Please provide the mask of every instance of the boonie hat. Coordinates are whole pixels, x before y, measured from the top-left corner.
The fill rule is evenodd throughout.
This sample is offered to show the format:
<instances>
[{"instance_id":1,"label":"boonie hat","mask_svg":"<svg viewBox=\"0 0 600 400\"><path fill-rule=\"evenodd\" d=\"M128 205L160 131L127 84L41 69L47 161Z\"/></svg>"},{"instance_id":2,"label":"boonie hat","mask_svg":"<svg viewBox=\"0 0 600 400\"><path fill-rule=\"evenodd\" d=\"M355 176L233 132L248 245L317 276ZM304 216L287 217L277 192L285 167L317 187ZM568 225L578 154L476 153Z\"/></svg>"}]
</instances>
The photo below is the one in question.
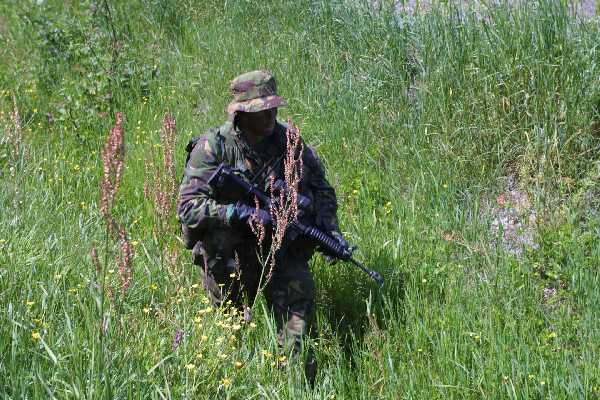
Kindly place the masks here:
<instances>
[{"instance_id":1,"label":"boonie hat","mask_svg":"<svg viewBox=\"0 0 600 400\"><path fill-rule=\"evenodd\" d=\"M263 70L248 72L238 76L231 82L230 89L234 98L227 108L228 113L232 114L238 111L247 112L257 112L278 107L287 106L287 104L282 98L277 95L276 84L274 76L270 72Z\"/></svg>"}]
</instances>

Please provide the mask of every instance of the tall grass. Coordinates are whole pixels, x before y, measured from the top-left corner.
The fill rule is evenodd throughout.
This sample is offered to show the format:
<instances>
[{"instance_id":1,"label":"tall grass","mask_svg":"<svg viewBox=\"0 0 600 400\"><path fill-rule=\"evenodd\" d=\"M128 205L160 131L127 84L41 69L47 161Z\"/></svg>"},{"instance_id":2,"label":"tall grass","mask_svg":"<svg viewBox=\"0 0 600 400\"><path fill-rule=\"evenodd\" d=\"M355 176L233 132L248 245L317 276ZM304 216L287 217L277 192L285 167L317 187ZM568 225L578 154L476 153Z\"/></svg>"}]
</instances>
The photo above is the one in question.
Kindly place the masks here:
<instances>
[{"instance_id":1,"label":"tall grass","mask_svg":"<svg viewBox=\"0 0 600 400\"><path fill-rule=\"evenodd\" d=\"M538 398L594 398L600 396L598 305L598 204L593 198L598 182L598 122L600 118L598 21L574 19L566 2L541 1L535 5L485 6L478 12L451 5L436 8L408 16L354 1L189 2L148 0L124 2L6 2L0 5L0 91L2 138L10 137L14 94L26 150L8 139L0 141L0 392L5 398L106 397L109 382L113 398ZM153 201L144 196L145 165L150 155L160 153L162 116L170 112L177 122L175 165L180 175L188 139L225 120L228 81L239 73L258 68L272 69L289 106L280 113L298 125L306 141L317 147L339 196L341 229L360 249L357 256L386 277L387 286L382 292L347 265L327 266L316 256L312 265L318 288L318 376L314 390L305 385L298 364L280 370L273 323L267 315L257 312L251 326L234 312L208 308L195 268L183 257L176 258L177 280L163 268L164 252L179 245L174 215L158 235ZM118 110L127 115L123 182L112 211L129 234L134 251L133 279L99 355L94 264L88 250L104 240L99 187L102 175L101 148ZM503 191L508 176L513 176L537 207L536 240L540 246L518 259L496 247L490 229L495 196ZM110 285L118 283L118 271L105 270ZM101 375L97 360L107 360Z\"/></svg>"}]
</instances>

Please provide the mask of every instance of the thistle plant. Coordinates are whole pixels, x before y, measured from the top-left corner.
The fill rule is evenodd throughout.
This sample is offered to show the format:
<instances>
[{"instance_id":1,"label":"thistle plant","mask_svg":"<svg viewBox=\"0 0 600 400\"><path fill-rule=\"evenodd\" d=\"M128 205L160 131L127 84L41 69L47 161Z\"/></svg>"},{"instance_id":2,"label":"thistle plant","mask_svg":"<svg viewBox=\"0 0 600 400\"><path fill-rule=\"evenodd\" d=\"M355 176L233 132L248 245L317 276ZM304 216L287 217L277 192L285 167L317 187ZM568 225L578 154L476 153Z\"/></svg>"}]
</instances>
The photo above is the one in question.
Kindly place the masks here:
<instances>
[{"instance_id":1,"label":"thistle plant","mask_svg":"<svg viewBox=\"0 0 600 400\"><path fill-rule=\"evenodd\" d=\"M165 247L166 243L163 238L169 237L169 227L175 212L175 200L178 195L178 188L175 173L175 163L174 159L176 136L176 122L172 115L165 113L160 134L160 154L154 156L152 161L146 163L146 174L144 184L144 196L152 205L156 226L155 234L161 248L164 248L161 254L161 264L166 265L171 275L177 275L174 269L178 256L177 247L170 249Z\"/></svg>"},{"instance_id":2,"label":"thistle plant","mask_svg":"<svg viewBox=\"0 0 600 400\"><path fill-rule=\"evenodd\" d=\"M123 113L116 113L116 123L109 133L101 156L103 165L103 176L101 182L101 203L100 208L101 214L107 225L108 233L113 233L116 227L116 223L113 217L112 213L115 197L121 183L123 170L124 158L124 146Z\"/></svg>"},{"instance_id":3,"label":"thistle plant","mask_svg":"<svg viewBox=\"0 0 600 400\"><path fill-rule=\"evenodd\" d=\"M161 154L159 158L155 156L154 162L150 165L154 168L146 168L147 173L144 188L144 193L153 203L156 220L160 233L164 233L174 210L174 200L177 195L177 184L175 174L174 156L176 135L176 123L174 118L170 115L166 114L163 119L163 124L160 134L160 144Z\"/></svg>"},{"instance_id":4,"label":"thistle plant","mask_svg":"<svg viewBox=\"0 0 600 400\"><path fill-rule=\"evenodd\" d=\"M303 161L302 156L304 148L298 127L293 124L291 120L288 120L288 128L286 131L286 150L283 162L284 170L284 187L276 191L274 177L270 175L270 189L272 201L270 211L273 222L275 228L272 232L270 270L266 280L269 281L275 268L278 257L278 253L282 246L288 227L295 221L298 216L298 196L299 184L302 178L303 170Z\"/></svg>"},{"instance_id":5,"label":"thistle plant","mask_svg":"<svg viewBox=\"0 0 600 400\"><path fill-rule=\"evenodd\" d=\"M104 319L104 294L108 291L110 299L114 305L113 288L106 285L106 267L108 266L109 244L111 238L118 242L118 253L115 260L118 267L120 282L118 289L122 298L130 286L133 278L133 269L132 265L133 255L133 250L126 231L124 227L118 223L113 214L113 209L117 192L122 182L124 163L124 121L123 114L119 112L116 116L115 126L111 129L105 143L101 156L103 167L103 174L100 185L101 193L100 211L106 225L105 246L105 256L103 265L101 265L95 245L91 249L91 257L96 269L97 275L102 275L101 288L102 292L101 307L101 313Z\"/></svg>"},{"instance_id":6,"label":"thistle plant","mask_svg":"<svg viewBox=\"0 0 600 400\"><path fill-rule=\"evenodd\" d=\"M175 149L176 131L176 123L174 118L170 115L166 114L163 120L163 124L160 134L160 146L161 152L160 156L154 156L154 160L150 162L146 161L146 175L144 185L144 194L147 200L151 201L153 206L154 214L160 234L164 232L174 211L174 200L177 196L177 183L175 175L174 153Z\"/></svg>"},{"instance_id":7,"label":"thistle plant","mask_svg":"<svg viewBox=\"0 0 600 400\"><path fill-rule=\"evenodd\" d=\"M13 160L16 160L18 154L22 152L23 159L27 158L26 155L27 150L25 146L23 146L23 137L21 119L15 96L13 94L12 98L13 102L13 109L11 115L12 127L13 125L12 134L13 148L17 153L13 155Z\"/></svg>"},{"instance_id":8,"label":"thistle plant","mask_svg":"<svg viewBox=\"0 0 600 400\"><path fill-rule=\"evenodd\" d=\"M0 145L6 146L8 151L7 155L10 165L10 174L14 179L17 169L16 163L20 160L26 160L28 155L28 149L24 144L22 124L19 109L17 104L16 97L12 94L12 109L9 113L9 117L6 121L3 115L1 120L4 132L0 140Z\"/></svg>"},{"instance_id":9,"label":"thistle plant","mask_svg":"<svg viewBox=\"0 0 600 400\"><path fill-rule=\"evenodd\" d=\"M266 237L266 227L256 218L250 218L249 223L252 233L256 236L258 244L258 248L261 249L263 244ZM255 200L255 207L257 210L260 209L260 204L259 200L255 196L254 202Z\"/></svg>"},{"instance_id":10,"label":"thistle plant","mask_svg":"<svg viewBox=\"0 0 600 400\"><path fill-rule=\"evenodd\" d=\"M120 290L122 297L130 286L133 276L132 259L133 261L133 248L127 236L127 232L121 227L119 231L120 254L118 256L117 262L121 284Z\"/></svg>"},{"instance_id":11,"label":"thistle plant","mask_svg":"<svg viewBox=\"0 0 600 400\"><path fill-rule=\"evenodd\" d=\"M106 297L107 293L113 307L116 308L115 288L107 284L107 271L109 263L110 243L112 238L118 245L118 251L114 261L118 267L120 284L117 288L121 296L121 300L124 300L126 292L130 286L133 278L133 250L126 230L116 219L113 213L117 192L121 185L123 176L125 151L124 146L124 116L119 111L116 115L116 121L114 126L110 131L101 154L103 173L100 184L100 211L105 224L104 263L100 262L96 246L92 245L90 256L96 271L96 276L100 278L99 291L100 289L99 302L101 323L99 331L99 345L102 356L99 360L99 379L105 375L106 366L111 364L109 360L110 354L106 345L105 337L108 333L110 320L109 315L106 311ZM106 383L107 397L111 398L111 389L110 382Z\"/></svg>"},{"instance_id":12,"label":"thistle plant","mask_svg":"<svg viewBox=\"0 0 600 400\"><path fill-rule=\"evenodd\" d=\"M286 147L283 161L284 185L276 185L274 176L269 176L269 186L271 198L270 213L274 229L272 230L270 238L270 249L263 265L269 268L264 285L268 284L280 261L280 253L288 228L297 218L299 214L298 203L298 197L299 185L303 175L303 156L304 147L298 127L288 120L288 128L286 132ZM257 237L259 249L261 248L266 232L264 227L256 221L251 221L251 229ZM258 200L255 200L257 209L259 206Z\"/></svg>"}]
</instances>

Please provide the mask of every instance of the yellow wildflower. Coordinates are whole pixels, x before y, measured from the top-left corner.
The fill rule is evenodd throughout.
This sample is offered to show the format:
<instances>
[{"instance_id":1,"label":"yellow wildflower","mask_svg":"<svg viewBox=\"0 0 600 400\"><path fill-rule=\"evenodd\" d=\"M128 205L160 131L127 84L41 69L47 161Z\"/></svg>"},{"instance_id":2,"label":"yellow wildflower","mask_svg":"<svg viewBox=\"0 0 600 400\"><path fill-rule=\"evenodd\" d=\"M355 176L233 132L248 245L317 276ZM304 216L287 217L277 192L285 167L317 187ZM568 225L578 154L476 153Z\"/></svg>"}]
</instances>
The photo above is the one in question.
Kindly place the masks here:
<instances>
[{"instance_id":1,"label":"yellow wildflower","mask_svg":"<svg viewBox=\"0 0 600 400\"><path fill-rule=\"evenodd\" d=\"M38 340L42 337L41 336L39 332L34 330L33 332L32 330L31 336L33 340Z\"/></svg>"},{"instance_id":2,"label":"yellow wildflower","mask_svg":"<svg viewBox=\"0 0 600 400\"><path fill-rule=\"evenodd\" d=\"M231 379L227 378L223 378L221 381L221 385L226 388L230 387L232 383Z\"/></svg>"},{"instance_id":3,"label":"yellow wildflower","mask_svg":"<svg viewBox=\"0 0 600 400\"><path fill-rule=\"evenodd\" d=\"M241 329L241 325L239 324L234 324L232 327L233 330L236 331L240 330Z\"/></svg>"},{"instance_id":4,"label":"yellow wildflower","mask_svg":"<svg viewBox=\"0 0 600 400\"><path fill-rule=\"evenodd\" d=\"M154 283L150 285L150 290L154 291L158 289L158 285Z\"/></svg>"},{"instance_id":5,"label":"yellow wildflower","mask_svg":"<svg viewBox=\"0 0 600 400\"><path fill-rule=\"evenodd\" d=\"M237 369L240 369L242 367L242 363L240 361L236 361L235 360L234 365Z\"/></svg>"},{"instance_id":6,"label":"yellow wildflower","mask_svg":"<svg viewBox=\"0 0 600 400\"><path fill-rule=\"evenodd\" d=\"M198 311L199 314L201 315L206 314L212 311L212 309L210 306Z\"/></svg>"},{"instance_id":7,"label":"yellow wildflower","mask_svg":"<svg viewBox=\"0 0 600 400\"><path fill-rule=\"evenodd\" d=\"M28 307L30 307L34 305L36 303L33 301L28 300L25 302Z\"/></svg>"},{"instance_id":8,"label":"yellow wildflower","mask_svg":"<svg viewBox=\"0 0 600 400\"><path fill-rule=\"evenodd\" d=\"M195 370L196 367L195 364L191 363L190 363L186 365L186 370L187 368L190 372L191 371Z\"/></svg>"},{"instance_id":9,"label":"yellow wildflower","mask_svg":"<svg viewBox=\"0 0 600 400\"><path fill-rule=\"evenodd\" d=\"M249 324L251 328L256 328L257 327L256 323L252 322Z\"/></svg>"},{"instance_id":10,"label":"yellow wildflower","mask_svg":"<svg viewBox=\"0 0 600 400\"><path fill-rule=\"evenodd\" d=\"M267 358L270 358L272 355L272 353L266 350L262 350L262 355Z\"/></svg>"}]
</instances>

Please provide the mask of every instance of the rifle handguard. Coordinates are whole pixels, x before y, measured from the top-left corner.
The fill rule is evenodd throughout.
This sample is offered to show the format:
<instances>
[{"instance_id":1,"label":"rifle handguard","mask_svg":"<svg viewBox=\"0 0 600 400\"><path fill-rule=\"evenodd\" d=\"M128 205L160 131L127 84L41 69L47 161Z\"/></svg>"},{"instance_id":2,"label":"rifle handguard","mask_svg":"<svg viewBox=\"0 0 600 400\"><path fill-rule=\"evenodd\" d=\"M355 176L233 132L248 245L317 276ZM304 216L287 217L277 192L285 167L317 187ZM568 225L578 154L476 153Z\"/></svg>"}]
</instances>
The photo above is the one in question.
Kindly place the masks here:
<instances>
[{"instance_id":1,"label":"rifle handguard","mask_svg":"<svg viewBox=\"0 0 600 400\"><path fill-rule=\"evenodd\" d=\"M305 225L297 221L294 224L303 234L309 237L319 244L319 249L325 254L332 257L345 261L349 260L352 256L352 252L350 248L342 245L335 239L326 234L317 228L312 226Z\"/></svg>"}]
</instances>

